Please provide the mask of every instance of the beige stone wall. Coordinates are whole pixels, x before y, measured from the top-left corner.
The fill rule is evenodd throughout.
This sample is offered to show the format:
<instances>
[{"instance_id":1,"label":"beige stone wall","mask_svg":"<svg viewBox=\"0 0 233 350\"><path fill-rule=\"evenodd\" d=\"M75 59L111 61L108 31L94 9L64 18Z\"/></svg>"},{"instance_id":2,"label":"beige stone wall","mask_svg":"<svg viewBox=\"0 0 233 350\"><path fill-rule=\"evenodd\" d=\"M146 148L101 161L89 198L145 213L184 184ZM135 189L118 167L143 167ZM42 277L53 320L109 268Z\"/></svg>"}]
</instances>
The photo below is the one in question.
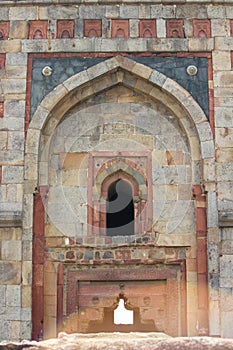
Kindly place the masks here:
<instances>
[{"instance_id":1,"label":"beige stone wall","mask_svg":"<svg viewBox=\"0 0 233 350\"><path fill-rule=\"evenodd\" d=\"M192 154L187 143L192 144L192 150L196 149L198 139L186 140L177 126L177 120L164 106L158 114L154 105L150 116L147 112L148 120L154 112L157 119L163 114L163 135L177 135L179 142L175 143L170 137L155 140L158 131L146 135L135 132L138 149L144 148L153 150L155 158L154 175L160 175L163 166L163 175L168 168L169 154L162 148L165 142L175 160L177 173L166 174L171 181L175 175L175 182L171 183L154 179L154 217L157 218L160 202L156 199L162 195L166 203L163 219L158 222L159 231L165 234L175 230L170 229L169 206L178 203L174 216L179 222L183 217L179 209L188 203L192 203L181 225L175 225L177 237L181 234L194 231L193 214L193 202L190 197L191 182L203 184L207 192L209 252L209 263L210 335L219 335L225 337L232 337L233 308L231 304L233 284L232 273L232 252L233 170L233 123L232 110L233 106L232 91L233 86L232 63L233 39L231 29L233 17L233 7L231 2L208 2L177 1L172 5L162 1L147 3L101 4L70 3L46 2L42 5L25 1L17 4L13 1L0 1L0 23L9 21L9 31L8 40L0 40L0 102L3 109L3 115L0 119L0 149L1 171L0 198L1 203L0 222L0 303L1 307L0 322L0 339L15 339L31 338L31 294L32 272L31 262L33 193L37 185L47 184L46 174L50 173L49 182L54 188L49 197L49 204L56 203L57 197L55 182L57 175L61 176L65 196L72 197L72 211L77 209L84 224L86 216L86 153L91 149L112 148L112 134L109 140L110 129L99 133L100 140L91 144L88 139L77 142L70 135L74 129L64 121L54 135L50 150L51 157L48 172L40 173L40 178L37 182L38 168L32 166L36 161L36 139L40 133L41 125L37 125L31 134L30 128L27 139L27 147L25 151L25 128L27 75L28 65L28 55L32 53L102 53L141 53L146 51L154 53L212 53L212 68L213 80L210 76L209 86L214 92L215 142L216 162L208 157L211 135L202 133L204 163L209 163L208 173L194 175L190 168L191 160L199 161L199 154ZM102 38L83 38L83 19L97 19L102 18ZM111 39L111 19L129 19L129 39ZM61 40L56 39L57 23L59 19L75 20L75 33L73 39ZM153 19L156 18L157 39L149 39L139 38L138 25L139 19ZM186 38L174 39L167 38L166 19L183 19ZM28 40L31 21L50 21L46 39L36 40ZM193 19L206 19L210 20L211 38L194 38ZM190 296L196 287L196 276L190 272L188 278ZM49 221L45 229L48 237L54 234ZM135 140L132 136L125 147L135 147ZM82 118L82 111L73 110L70 119L77 115ZM63 131L68 132L65 142L59 139ZM190 178L183 180L182 175L190 169ZM134 103L133 96L125 92L129 103ZM48 106L45 101L41 107L41 116ZM191 322L191 334L195 326L195 313ZM135 113L128 113L128 118L135 118ZM50 206L50 210L64 209ZM73 168L73 156L77 167ZM97 116L102 119L102 112ZM54 216L59 219L59 212ZM78 168L79 176L75 176ZM79 192L76 186L80 186Z\"/></svg>"},{"instance_id":2,"label":"beige stone wall","mask_svg":"<svg viewBox=\"0 0 233 350\"><path fill-rule=\"evenodd\" d=\"M70 236L75 238L87 236L87 204L88 182L89 152L105 151L110 152L152 152L153 218L154 230L160 234L195 235L194 206L192 195L192 183L199 183L201 170L198 161L192 159L189 143L173 113L160 103L153 102L125 87L116 87L105 93L98 95L83 105L70 111L53 133L49 148L48 181L50 187L47 200L48 223L47 228L50 232L49 222L63 233L68 231ZM44 169L44 164L42 160L40 168ZM99 99L102 103L95 104ZM119 103L120 98L125 101ZM62 211L67 215L61 215Z\"/></svg>"}]
</instances>

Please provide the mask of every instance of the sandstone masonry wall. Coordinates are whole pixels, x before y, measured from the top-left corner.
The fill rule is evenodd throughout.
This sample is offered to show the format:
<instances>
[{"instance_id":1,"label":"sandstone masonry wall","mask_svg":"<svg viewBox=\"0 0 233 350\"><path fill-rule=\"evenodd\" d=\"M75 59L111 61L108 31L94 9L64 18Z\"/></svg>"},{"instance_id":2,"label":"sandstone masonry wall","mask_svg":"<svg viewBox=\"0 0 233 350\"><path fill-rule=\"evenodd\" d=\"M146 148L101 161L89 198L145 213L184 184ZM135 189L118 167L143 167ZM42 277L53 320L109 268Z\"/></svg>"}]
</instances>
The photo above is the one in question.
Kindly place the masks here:
<instances>
[{"instance_id":1,"label":"sandstone masonry wall","mask_svg":"<svg viewBox=\"0 0 233 350\"><path fill-rule=\"evenodd\" d=\"M232 93L233 83L233 6L230 1L175 1L173 5L164 1L143 2L133 1L103 3L99 1L86 2L66 1L0 1L0 181L0 323L0 340L18 340L31 338L32 251L33 195L38 185L33 179L37 176L35 168L24 164L35 164L35 141L41 127L38 125L34 134L28 128L33 112L39 106L43 97L38 98L36 90L32 91L34 66L36 59L45 59L46 65L50 66L53 59L80 57L90 59L88 66L83 66L84 70L92 65L92 58L106 59L115 55L132 56L137 60L143 56L168 57L166 56L204 58L208 59L208 108L204 108L209 120L213 136L205 128L199 130L204 146L202 155L210 170L207 175L200 172L196 175L207 194L209 301L209 335L233 338L233 330L229 325L233 323L233 263L232 259L233 251L233 119L232 115L233 103ZM51 84L47 83L46 94L75 73L70 67L66 67L64 75ZM55 173L58 167L58 153L54 152L56 156L51 161L51 167ZM189 273L190 295L192 291L191 283L196 283L196 269L194 274ZM215 158L207 154L212 154L211 141L214 136ZM180 192L182 207L185 194ZM195 323L195 315L192 315L192 330ZM62 171L69 167L68 158ZM73 181L72 174L64 180ZM195 223L189 221L191 232ZM54 144L56 148L61 150L61 144ZM40 73L38 80L46 79ZM87 152L83 142L82 152ZM163 73L169 75L166 66ZM26 136L29 151L25 147ZM193 149L197 139L193 138ZM151 143L148 137L144 142ZM40 182L43 186L43 175ZM196 160L201 159L196 154ZM102 138L106 137L103 131Z\"/></svg>"}]
</instances>

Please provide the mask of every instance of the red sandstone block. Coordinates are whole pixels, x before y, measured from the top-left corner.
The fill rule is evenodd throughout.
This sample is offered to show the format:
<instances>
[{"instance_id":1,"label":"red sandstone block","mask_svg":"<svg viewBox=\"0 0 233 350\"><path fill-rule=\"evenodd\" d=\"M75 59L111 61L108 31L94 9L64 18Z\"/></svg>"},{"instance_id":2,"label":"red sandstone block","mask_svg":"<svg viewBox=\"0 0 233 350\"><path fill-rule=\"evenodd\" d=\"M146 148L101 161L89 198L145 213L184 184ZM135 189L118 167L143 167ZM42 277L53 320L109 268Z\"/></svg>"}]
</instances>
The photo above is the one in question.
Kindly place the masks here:
<instances>
[{"instance_id":1,"label":"red sandstone block","mask_svg":"<svg viewBox=\"0 0 233 350\"><path fill-rule=\"evenodd\" d=\"M115 38L128 38L129 36L129 21L127 20L112 20L112 37Z\"/></svg>"},{"instance_id":2,"label":"red sandstone block","mask_svg":"<svg viewBox=\"0 0 233 350\"><path fill-rule=\"evenodd\" d=\"M66 259L71 259L71 260L75 258L74 251L68 251L66 254Z\"/></svg>"},{"instance_id":3,"label":"red sandstone block","mask_svg":"<svg viewBox=\"0 0 233 350\"><path fill-rule=\"evenodd\" d=\"M197 266L198 274L202 273L203 274L207 273L207 242L205 238L199 238L197 241Z\"/></svg>"},{"instance_id":4,"label":"red sandstone block","mask_svg":"<svg viewBox=\"0 0 233 350\"><path fill-rule=\"evenodd\" d=\"M36 193L34 199L34 203L33 222L33 231L34 235L39 235L43 236L44 234L44 206L43 201L39 193Z\"/></svg>"},{"instance_id":5,"label":"red sandstone block","mask_svg":"<svg viewBox=\"0 0 233 350\"><path fill-rule=\"evenodd\" d=\"M0 40L6 40L8 39L9 29L9 22L7 21L0 21Z\"/></svg>"},{"instance_id":6,"label":"red sandstone block","mask_svg":"<svg viewBox=\"0 0 233 350\"><path fill-rule=\"evenodd\" d=\"M29 39L46 39L47 37L47 29L48 25L47 21L31 21L30 25L29 34Z\"/></svg>"},{"instance_id":7,"label":"red sandstone block","mask_svg":"<svg viewBox=\"0 0 233 350\"><path fill-rule=\"evenodd\" d=\"M4 114L4 103L2 102L0 102L0 118L3 118Z\"/></svg>"},{"instance_id":8,"label":"red sandstone block","mask_svg":"<svg viewBox=\"0 0 233 350\"><path fill-rule=\"evenodd\" d=\"M199 233L206 233L207 229L206 209L207 208L198 207L196 209L196 231Z\"/></svg>"},{"instance_id":9,"label":"red sandstone block","mask_svg":"<svg viewBox=\"0 0 233 350\"><path fill-rule=\"evenodd\" d=\"M230 33L232 37L233 35L233 20L231 20L230 23Z\"/></svg>"},{"instance_id":10,"label":"red sandstone block","mask_svg":"<svg viewBox=\"0 0 233 350\"><path fill-rule=\"evenodd\" d=\"M36 286L43 286L44 282L44 268L43 264L34 264L33 267L33 281L34 279L33 285Z\"/></svg>"},{"instance_id":11,"label":"red sandstone block","mask_svg":"<svg viewBox=\"0 0 233 350\"><path fill-rule=\"evenodd\" d=\"M66 20L58 20L57 23L57 38L73 38L74 36L74 21L72 20L64 21Z\"/></svg>"},{"instance_id":12,"label":"red sandstone block","mask_svg":"<svg viewBox=\"0 0 233 350\"><path fill-rule=\"evenodd\" d=\"M184 38L184 33L183 24L184 26L183 20L167 20L166 23L167 38Z\"/></svg>"},{"instance_id":13,"label":"red sandstone block","mask_svg":"<svg viewBox=\"0 0 233 350\"><path fill-rule=\"evenodd\" d=\"M203 192L201 185L193 185L192 191L193 189L193 194L196 200L196 206L198 207L205 208L206 206L206 198L204 193Z\"/></svg>"},{"instance_id":14,"label":"red sandstone block","mask_svg":"<svg viewBox=\"0 0 233 350\"><path fill-rule=\"evenodd\" d=\"M125 250L116 250L115 255L116 259L126 260L131 259L131 255L130 250L123 249Z\"/></svg>"},{"instance_id":15,"label":"red sandstone block","mask_svg":"<svg viewBox=\"0 0 233 350\"><path fill-rule=\"evenodd\" d=\"M32 291L32 339L37 340L39 340L41 336L43 333L43 328L44 308L44 291L42 286L33 286Z\"/></svg>"},{"instance_id":16,"label":"red sandstone block","mask_svg":"<svg viewBox=\"0 0 233 350\"><path fill-rule=\"evenodd\" d=\"M198 307L200 308L207 309L208 301L208 283L207 274L199 274L197 275L198 287Z\"/></svg>"},{"instance_id":17,"label":"red sandstone block","mask_svg":"<svg viewBox=\"0 0 233 350\"><path fill-rule=\"evenodd\" d=\"M63 265L60 264L58 267L57 274L57 284L59 285L63 285Z\"/></svg>"},{"instance_id":18,"label":"red sandstone block","mask_svg":"<svg viewBox=\"0 0 233 350\"><path fill-rule=\"evenodd\" d=\"M139 35L140 37L149 38L155 38L156 36L156 20L140 20L139 25Z\"/></svg>"},{"instance_id":19,"label":"red sandstone block","mask_svg":"<svg viewBox=\"0 0 233 350\"><path fill-rule=\"evenodd\" d=\"M0 54L0 69L5 69L5 55L4 54Z\"/></svg>"},{"instance_id":20,"label":"red sandstone block","mask_svg":"<svg viewBox=\"0 0 233 350\"><path fill-rule=\"evenodd\" d=\"M33 263L36 264L43 264L44 262L44 236L38 235L34 235L33 240Z\"/></svg>"},{"instance_id":21,"label":"red sandstone block","mask_svg":"<svg viewBox=\"0 0 233 350\"><path fill-rule=\"evenodd\" d=\"M207 336L209 332L208 329L208 310L206 309L199 309L198 312L198 335L201 336Z\"/></svg>"},{"instance_id":22,"label":"red sandstone block","mask_svg":"<svg viewBox=\"0 0 233 350\"><path fill-rule=\"evenodd\" d=\"M100 20L84 20L84 36L87 37L101 37L102 35L102 21Z\"/></svg>"},{"instance_id":23,"label":"red sandstone block","mask_svg":"<svg viewBox=\"0 0 233 350\"><path fill-rule=\"evenodd\" d=\"M194 38L210 38L211 36L211 30L210 21L208 20L193 20L193 26L194 34Z\"/></svg>"}]
</instances>

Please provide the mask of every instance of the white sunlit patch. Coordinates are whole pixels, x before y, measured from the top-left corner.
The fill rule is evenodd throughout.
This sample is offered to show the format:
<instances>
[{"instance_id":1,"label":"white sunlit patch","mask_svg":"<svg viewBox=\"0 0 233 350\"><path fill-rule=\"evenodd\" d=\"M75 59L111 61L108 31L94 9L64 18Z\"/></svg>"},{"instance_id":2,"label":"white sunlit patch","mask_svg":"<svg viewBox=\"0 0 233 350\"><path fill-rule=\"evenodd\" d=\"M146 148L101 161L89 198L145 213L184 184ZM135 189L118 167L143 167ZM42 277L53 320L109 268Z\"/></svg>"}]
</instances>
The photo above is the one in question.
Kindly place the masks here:
<instances>
[{"instance_id":1,"label":"white sunlit patch","mask_svg":"<svg viewBox=\"0 0 233 350\"><path fill-rule=\"evenodd\" d=\"M118 306L114 311L114 324L126 324L124 325L134 324L134 312L131 310L127 310L124 305L124 300L120 298Z\"/></svg>"}]
</instances>

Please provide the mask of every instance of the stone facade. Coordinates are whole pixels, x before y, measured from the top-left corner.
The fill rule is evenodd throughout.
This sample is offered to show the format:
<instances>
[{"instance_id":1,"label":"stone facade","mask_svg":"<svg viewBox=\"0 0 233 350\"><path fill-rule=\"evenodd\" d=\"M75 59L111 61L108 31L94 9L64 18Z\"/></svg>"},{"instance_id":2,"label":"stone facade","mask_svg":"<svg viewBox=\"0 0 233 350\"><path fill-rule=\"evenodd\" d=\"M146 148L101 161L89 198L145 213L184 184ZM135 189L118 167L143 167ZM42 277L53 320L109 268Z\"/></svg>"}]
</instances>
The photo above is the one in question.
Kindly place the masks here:
<instances>
[{"instance_id":1,"label":"stone facade","mask_svg":"<svg viewBox=\"0 0 233 350\"><path fill-rule=\"evenodd\" d=\"M176 1L172 4L162 0L150 1L92 2L66 1L0 1L0 143L1 147L0 186L1 209L0 214L0 340L42 339L56 336L58 331L77 332L116 330L109 320L120 298L124 299L126 306L134 311L137 321L131 330L153 330L176 336L210 335L216 337L232 338L233 306L233 261L233 165L232 69L233 59L233 7L230 1ZM118 184L124 184L118 195L127 193L133 215L127 230L121 231L121 225L109 226L110 205Z\"/></svg>"}]
</instances>

